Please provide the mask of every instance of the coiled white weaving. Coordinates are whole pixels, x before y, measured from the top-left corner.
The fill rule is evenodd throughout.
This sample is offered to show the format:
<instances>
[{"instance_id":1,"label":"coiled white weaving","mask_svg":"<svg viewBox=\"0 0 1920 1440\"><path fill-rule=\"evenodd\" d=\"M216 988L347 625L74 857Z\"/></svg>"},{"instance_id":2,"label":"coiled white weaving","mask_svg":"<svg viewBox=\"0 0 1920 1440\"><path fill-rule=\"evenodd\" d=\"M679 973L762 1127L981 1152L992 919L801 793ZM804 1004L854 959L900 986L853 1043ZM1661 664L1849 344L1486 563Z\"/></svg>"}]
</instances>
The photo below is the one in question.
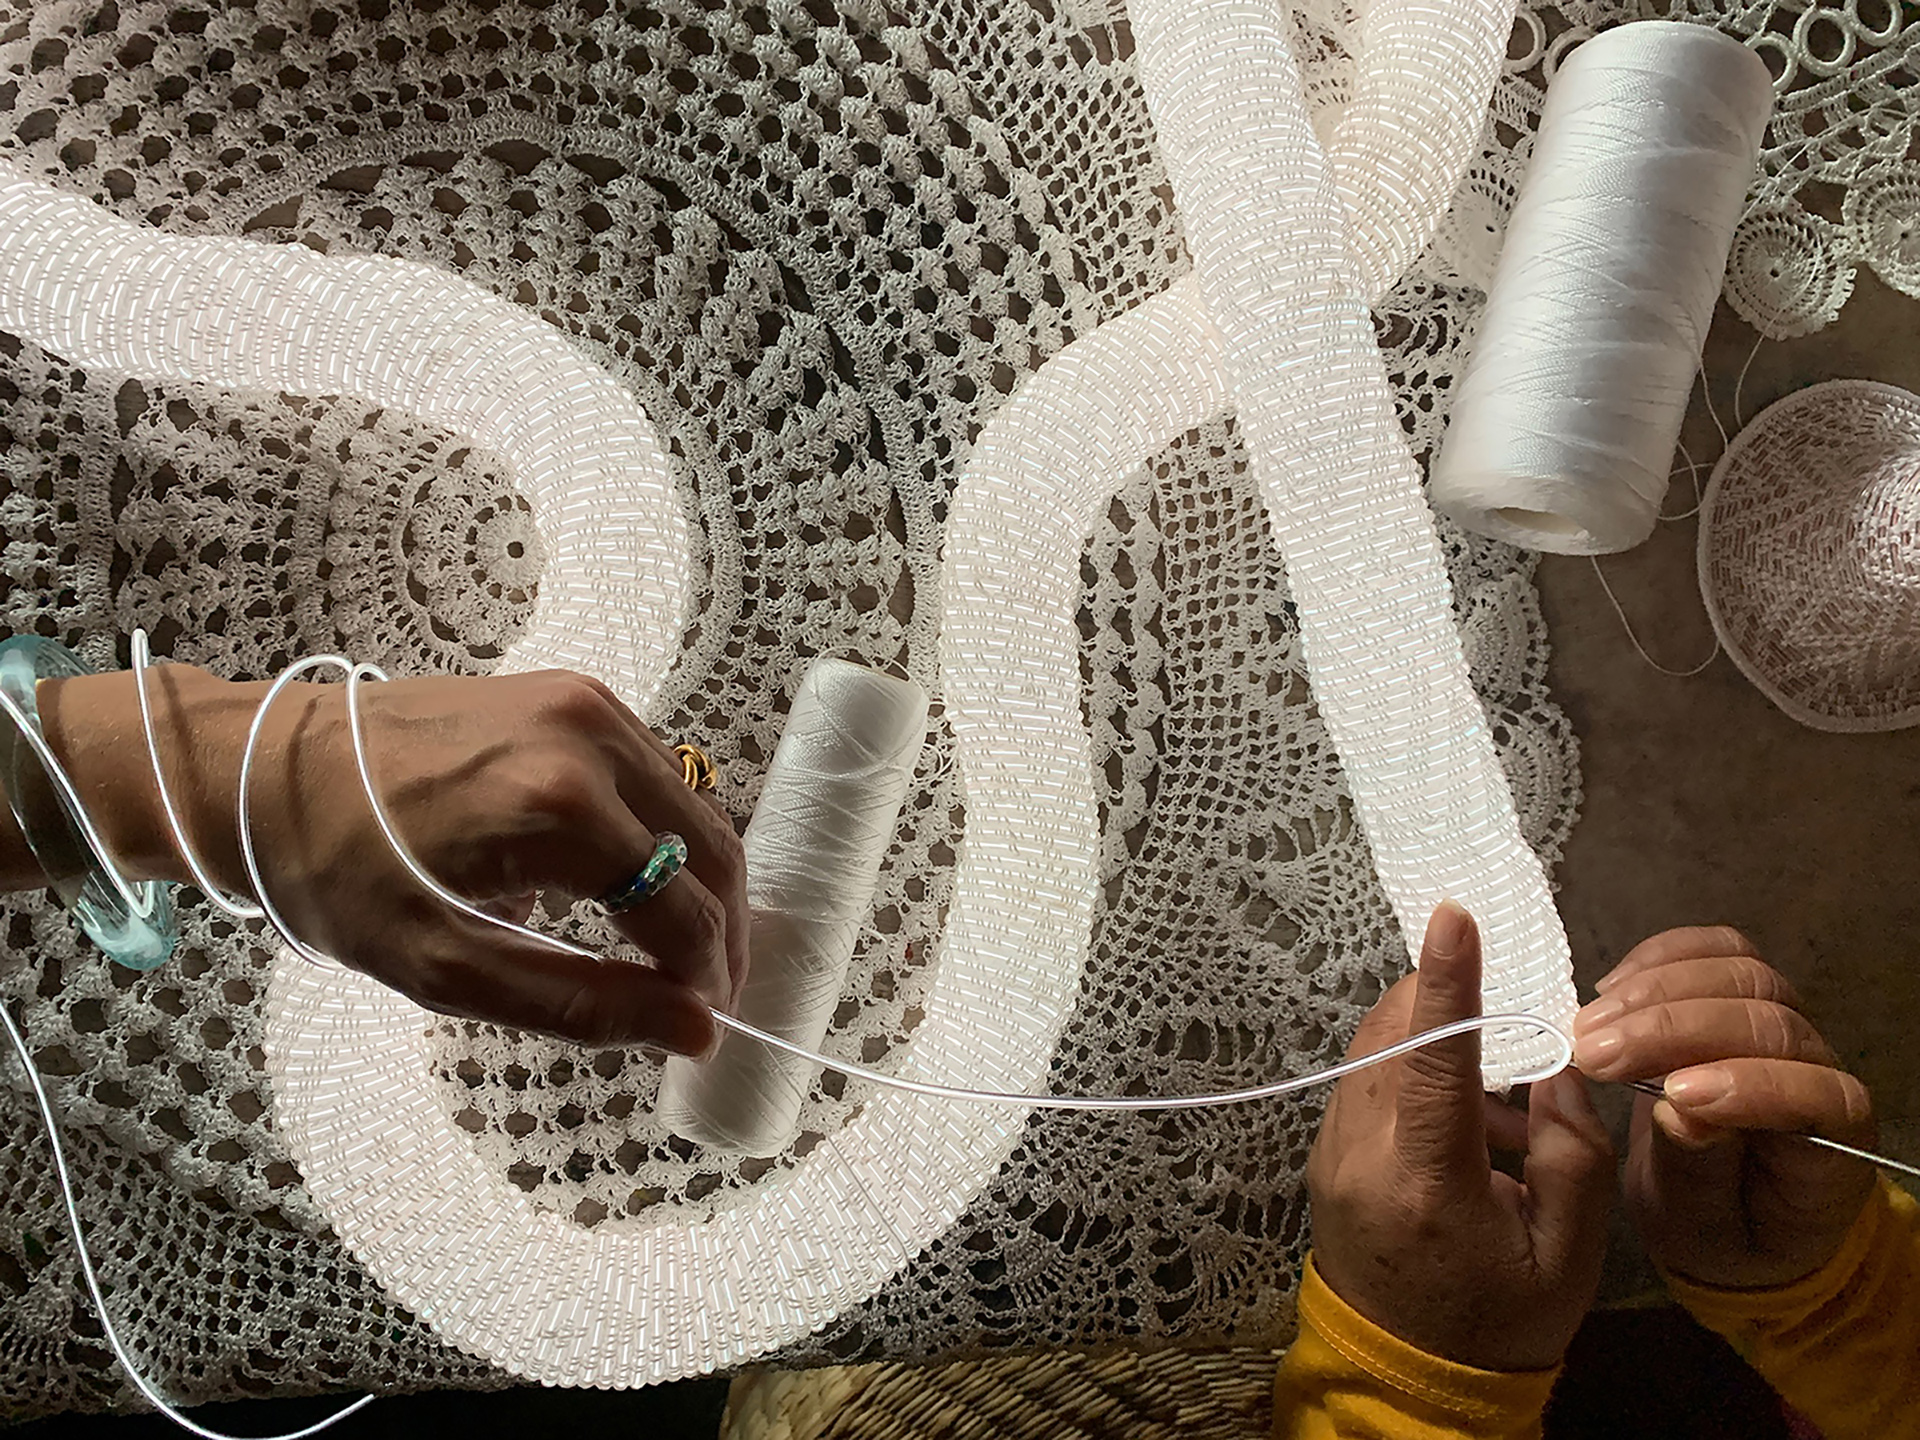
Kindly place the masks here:
<instances>
[{"instance_id":1,"label":"coiled white weaving","mask_svg":"<svg viewBox=\"0 0 1920 1440\"><path fill-rule=\"evenodd\" d=\"M996 413L969 460L947 517L947 571L915 572L924 599L913 618L923 632L939 617L944 643L945 723L951 726L966 804L965 830L933 983L924 993L929 1002L904 1054L909 1067L967 1084L1001 1084L1013 1089L1044 1083L1051 1053L1073 1005L1103 882L1112 865L1101 853L1100 794L1087 778L1093 753L1076 681L1083 641L1075 633L1076 607L1082 597L1081 554L1090 535L1111 546L1105 531L1116 494L1133 481L1137 466L1194 430L1210 445L1233 401L1220 343L1204 310L1194 311L1194 287L1183 286L1096 328L1055 357ZM483 1290L480 1274L459 1268L444 1235L400 1256L439 1290L401 1291L443 1333L504 1363L546 1366L541 1374L589 1383L625 1383L654 1374L686 1373L804 1332L871 1289L946 1223L1004 1159L1016 1139L1018 1117L985 1113L956 1117L951 1106L879 1098L773 1184L743 1191L725 1212L691 1227L763 1238L756 1215L810 1224L826 1213L863 1228L867 1238L830 1257L810 1250L795 1262L762 1248L766 1269L778 1278L784 1264L796 1277L749 1282L762 1287L753 1306L738 1306L740 1279L726 1275L747 1247L715 1241L713 1269L696 1276L675 1223L654 1217L597 1226L561 1217L504 1181L502 1167L473 1158L477 1143L469 1132L449 1122L449 1109L436 1094L421 1102L416 1116L435 1145L408 1152L409 1132L371 1128L365 1118L420 1081L435 1060L418 1033L423 1018L406 1007L383 1013L391 996L354 996L344 987L325 996L285 993L279 987L309 980L276 967L274 1002L279 1007L269 1047L277 1073L273 1099L287 1135L308 1164L322 1144L301 1134L300 1106L336 1106L338 1178L322 1173L312 1188L326 1217L338 1221L351 1201L364 1221L362 1236L402 1238L409 1223L431 1232L431 1203L377 1195L371 1187L394 1180L394 1168L416 1157L424 1170L450 1164L431 1178L465 1188L488 1235L505 1223L538 1241L526 1254L538 1262L623 1247L635 1258L619 1275L644 1274L645 1282L610 1281L607 1290L554 1290L551 1301L522 1297L506 1317L464 1312L458 1293ZM569 637L576 645L566 662L599 672L633 698L656 694L680 618L671 587L661 584L658 610L621 615L613 634ZM539 538L547 553L532 638L540 636L566 583L561 577L587 553L555 540L556 521L577 519L583 533L604 521L605 496L582 501L567 482L537 492ZM314 329L297 336L302 343L339 332L342 319L357 310L392 328L405 322L389 292L379 303L326 288L345 273L306 255L294 255L286 273L320 288ZM750 343L752 306L766 277L743 266L702 320L698 340L725 354L726 345ZM662 295L703 282L713 254L729 243L695 216L655 280ZM1003 489L988 480L997 468L1032 464L1024 449L1038 429L1059 440L1073 463L1056 488ZM1037 189L1016 170L1005 212L990 208L1002 183L993 175L964 182L989 214L981 229L1003 246L1039 205ZM674 551L671 514L659 524L660 541L645 564L634 560L638 539L607 563L628 567L620 587L639 591L652 564L657 577L689 563ZM937 100L951 106L951 87L943 65L895 34L885 43L898 46L909 90L931 63ZM534 431L507 428L482 435L519 487ZM1484 634L1499 635L1523 601L1486 589L1472 617ZM1397 188L1365 179L1356 164L1352 191L1385 213L1398 214ZM849 1168L835 1147L845 1137L888 1153L888 1168ZM924 500L903 488L904 530L924 549L929 512ZM509 128L491 118L468 138L437 130L422 138L485 149ZM440 324L449 314L481 305L475 295L443 290L423 293ZM1023 250L994 292L1024 305L1031 285ZM1415 212L1389 227L1408 253L1416 250L1435 217ZM738 562L719 540L708 540L716 586L740 584ZM1429 87L1408 93L1408 99L1445 110L1457 103L1478 107L1479 99ZM720 652L721 626L709 625L683 668L712 663ZM378 377L405 375L406 365L368 345L358 354ZM967 56L958 21L942 17L928 22L929 32L945 34L948 54ZM910 1186L902 1183L897 1163L909 1140L927 1153ZM845 109L848 125L884 137L855 95ZM872 351L856 346L845 364L864 380L879 362ZM659 473L637 459L618 482L654 487ZM357 1074L358 1058L370 1053L395 1066L391 1077ZM996 555L1038 558L1042 566L1000 570L979 561ZM1123 244L1148 244L1159 222L1138 216ZM348 392L408 409L422 402L375 388ZM845 464L828 441L809 463L821 474ZM287 1049L286 1036L296 1021L327 1041ZM641 1315L630 1348L605 1337L633 1315ZM713 1320L718 1292L743 1315L737 1326ZM864 1136L889 1109L902 1116L893 1135ZM981 1045L1004 1045L999 1074L979 1063ZM511 665L539 654L523 639L503 645ZM362 275L402 274L394 262L366 259ZM583 380L577 390L555 397L554 415L594 387ZM555 1263L556 1282L578 1279L577 1258ZM700 519L710 535L722 533L723 522L709 502ZM465 341L444 353L463 362L486 347ZM1406 126L1439 135L1430 115L1412 112ZM671 1300L710 1280L716 1287L705 1300ZM563 447L580 433L576 425L555 421L554 433ZM648 426L629 400L619 415L631 428ZM1433 12L1436 37L1457 33L1445 12ZM606 611L597 604L574 618L589 629ZM883 1174L889 1187L883 1205L865 1194ZM1458 163L1464 164L1473 126L1460 125L1443 133L1465 135ZM1220 1275L1197 1282L1203 1290L1238 1272L1222 1259ZM290 388L277 370L257 372L271 389ZM1475 652L1491 665L1501 652L1497 639ZM1044 1325L1039 1302L1022 1302L1029 1322ZM473 1258L495 1264L500 1250L473 1246ZM621 195L610 190L592 202L620 210ZM796 514L816 515L819 500L803 495ZM779 689L783 675L755 676L757 687ZM1496 65L1479 49L1475 73L1491 74ZM360 1252L387 1279L387 1261L362 1248ZM890 419L885 430L890 442L911 425ZM310 64L308 38L295 44L296 60ZM663 511L677 510L671 491L659 485ZM1294 884L1281 859L1264 866ZM969 151L954 163L989 168ZM1004 154L982 141L981 153L1005 163ZM1188 1283L1171 1274L1155 1284L1177 1288ZM1367 277L1370 289L1386 285L1391 274ZM520 1284L542 1267L537 1264L511 1277ZM1299 914L1310 914L1318 891L1310 891ZM769 370L765 383L777 389L786 379ZM1031 537L1009 548L1016 525ZM554 314L573 314L569 302L555 300ZM351 977L326 977L326 985L351 986ZM1018 320L1003 312L996 323L1004 331ZM1500 676L1495 686L1521 684L1517 676ZM935 215L945 198L938 193L927 204ZM564 360L539 361L556 375ZM1018 497L1018 515L1004 504L1010 493ZM1337 830L1343 819L1310 820ZM970 579L962 570L968 555L976 560ZM883 184L875 194L901 203ZM846 471L839 483L853 485L858 475ZM796 521L794 544L808 543ZM1468 34L1498 28L1476 22ZM880 108L905 103L884 95ZM131 243L123 232L114 232L114 244ZM351 1224L337 1225L352 1245ZM602 171L603 163L588 154L585 162ZM475 432L447 421L459 436ZM349 550L338 563L360 563ZM991 1030L995 1023L1008 1027L998 1039ZM337 377L318 382L347 389ZM979 95L996 93L982 80ZM1337 143L1332 163L1343 164ZM875 254L862 263L879 268ZM932 349L935 337L917 337Z\"/></svg>"}]
</instances>

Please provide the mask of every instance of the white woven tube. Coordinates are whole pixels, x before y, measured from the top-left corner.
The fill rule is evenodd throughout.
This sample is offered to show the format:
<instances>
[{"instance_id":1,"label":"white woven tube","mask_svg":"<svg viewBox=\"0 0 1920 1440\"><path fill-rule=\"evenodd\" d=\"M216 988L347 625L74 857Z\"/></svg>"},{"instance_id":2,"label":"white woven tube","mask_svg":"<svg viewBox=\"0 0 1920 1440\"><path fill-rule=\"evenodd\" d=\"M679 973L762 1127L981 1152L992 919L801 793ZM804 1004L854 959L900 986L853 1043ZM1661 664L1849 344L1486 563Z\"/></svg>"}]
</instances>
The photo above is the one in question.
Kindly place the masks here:
<instances>
[{"instance_id":1,"label":"white woven tube","mask_svg":"<svg viewBox=\"0 0 1920 1440\"><path fill-rule=\"evenodd\" d=\"M830 1026L862 926L871 915L874 887L908 789L925 732L929 697L917 684L827 657L812 664L800 686L744 840L751 912L751 966L735 1013L749 1024L817 1051ZM778 1155L796 1136L800 1111L817 1066L751 1039L729 1034L716 1055L705 1063L673 1058L666 1066L655 1112L675 1134L702 1144L757 1156Z\"/></svg>"},{"instance_id":2,"label":"white woven tube","mask_svg":"<svg viewBox=\"0 0 1920 1440\"><path fill-rule=\"evenodd\" d=\"M1643 542L1657 522L1695 375L1772 104L1772 85L1765 63L1739 42L1702 25L1642 21L1587 40L1561 67L1548 94L1533 158L1511 220L1475 346L1431 479L1433 504L1472 529L1533 549L1575 554L1615 553Z\"/></svg>"},{"instance_id":3,"label":"white woven tube","mask_svg":"<svg viewBox=\"0 0 1920 1440\"><path fill-rule=\"evenodd\" d=\"M1370 0L1365 10L1353 97L1337 123L1327 153L1344 211L1351 257L1363 297L1372 303L1388 292L1432 238L1479 144L1515 11L1514 0Z\"/></svg>"},{"instance_id":4,"label":"white woven tube","mask_svg":"<svg viewBox=\"0 0 1920 1440\"><path fill-rule=\"evenodd\" d=\"M1358 278L1345 245L1345 217L1302 97L1286 13L1248 0L1136 0L1131 8L1142 80L1186 227L1202 292L1220 332L1242 431L1288 571L1317 699L1339 754L1383 884L1413 954L1433 905L1449 895L1474 911L1485 942L1487 1008L1532 1011L1564 1025L1575 1009L1569 952L1539 861L1526 844L1451 620L1449 584L1416 468L1398 427ZM1553 1059L1539 1035L1489 1034L1482 1058L1489 1084L1503 1085Z\"/></svg>"},{"instance_id":5,"label":"white woven tube","mask_svg":"<svg viewBox=\"0 0 1920 1440\"><path fill-rule=\"evenodd\" d=\"M337 1236L393 1296L450 1342L520 1375L552 1384L633 1386L737 1364L808 1332L867 1296L951 1223L1003 1163L1025 1123L1021 1112L883 1092L770 1186L710 1219L673 1211L642 1223L589 1229L540 1208L479 1154L431 1086L430 1014L366 974L314 967L282 950L268 979L263 1034L275 1125ZM568 665L605 678L639 703L657 694L679 647L689 556L673 482L646 418L618 386L537 319L456 277L410 262L169 235L129 224L44 184L0 170L0 327L98 368L245 388L354 394L456 427L496 449L539 510L548 555L537 622L503 666ZM1060 385L1034 382L989 423L952 501L942 610L946 712L968 793L967 832L935 979L901 1070L910 1077L1017 1092L1041 1086L1079 986L1097 891L1097 819L1078 694L1078 552L1112 480L1220 405L1225 391L1209 366L1182 358L1197 343L1188 314L1149 301L1053 359ZM1112 452L1095 456L1060 433L1060 392L1086 380ZM1018 454L1044 438L1038 470Z\"/></svg>"},{"instance_id":6,"label":"white woven tube","mask_svg":"<svg viewBox=\"0 0 1920 1440\"><path fill-rule=\"evenodd\" d=\"M533 509L550 554L531 625L505 669L572 668L601 676L637 709L651 704L692 591L686 528L664 452L647 418L617 384L536 316L434 266L379 257L318 255L301 245L271 246L234 238L175 236L124 221L0 161L0 326L78 364L126 375L313 396L352 394L446 426L501 454Z\"/></svg>"}]
</instances>

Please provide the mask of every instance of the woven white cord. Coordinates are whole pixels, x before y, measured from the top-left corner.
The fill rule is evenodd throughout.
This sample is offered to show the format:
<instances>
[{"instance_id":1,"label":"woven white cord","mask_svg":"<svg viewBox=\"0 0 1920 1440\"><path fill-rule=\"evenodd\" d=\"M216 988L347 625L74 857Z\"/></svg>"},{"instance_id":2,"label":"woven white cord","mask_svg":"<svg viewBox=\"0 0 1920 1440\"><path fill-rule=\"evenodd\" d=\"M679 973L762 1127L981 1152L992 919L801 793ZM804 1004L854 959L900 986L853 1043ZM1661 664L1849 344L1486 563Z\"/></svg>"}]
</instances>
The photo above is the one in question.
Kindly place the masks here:
<instances>
[{"instance_id":1,"label":"woven white cord","mask_svg":"<svg viewBox=\"0 0 1920 1440\"><path fill-rule=\"evenodd\" d=\"M1238 1090L1186 1096L1072 1096L980 1090L911 1080L822 1054L715 1010L716 1023L799 1060L857 1079L929 1097L1030 1109L1134 1111L1205 1108L1281 1097L1378 1065L1434 1043L1468 1033L1512 1026L1528 1027L1550 1034L1563 1052L1553 1072L1571 1062L1572 1042L1565 1032L1541 1016L1499 1013L1466 1019L1420 1033L1381 1050L1315 1072ZM253 764L268 712L288 684L311 670L333 666L345 669L350 734L363 792L387 843L416 880L443 902L468 916L573 955L599 960L598 953L489 914L442 886L409 851L393 825L371 776L360 704L360 682L389 678L377 667L336 656L314 656L295 663L278 676L256 709L242 756L238 822L242 858L260 901L257 910L296 954L324 966L333 963L293 933L267 892L251 823ZM237 1440L200 1425L178 1409L149 1381L120 1338L94 1269L55 1113L25 1039L10 1013L0 1006L0 1020L28 1078L52 1149L55 1175L83 1279L112 1352L140 1394L177 1425L206 1440ZM135 631L133 646L135 684L141 697L142 723L157 788L168 794L146 682L149 653L145 631ZM162 805L175 845L192 873L204 882L208 874L169 797ZM372 1402L368 1394L317 1423L272 1440L305 1440ZM208 886L208 894L231 913L247 914L246 905ZM67 780L57 762L48 766L57 783Z\"/></svg>"},{"instance_id":2,"label":"woven white cord","mask_svg":"<svg viewBox=\"0 0 1920 1440\"><path fill-rule=\"evenodd\" d=\"M1483 931L1484 991L1494 1009L1538 1009L1565 1024L1575 1011L1569 947L1538 857L1524 840L1481 702L1473 690L1452 613L1449 579L1413 457L1398 422L1337 190L1338 169L1319 145L1303 100L1291 17L1283 8L1229 0L1138 0L1130 7L1143 87L1193 254L1196 282L1218 336L1237 423L1286 567L1313 689L1411 959L1434 904L1450 895L1475 914ZM1506 1037L1485 1047L1483 1073L1496 1088L1542 1073L1552 1049L1540 1036Z\"/></svg>"}]
</instances>

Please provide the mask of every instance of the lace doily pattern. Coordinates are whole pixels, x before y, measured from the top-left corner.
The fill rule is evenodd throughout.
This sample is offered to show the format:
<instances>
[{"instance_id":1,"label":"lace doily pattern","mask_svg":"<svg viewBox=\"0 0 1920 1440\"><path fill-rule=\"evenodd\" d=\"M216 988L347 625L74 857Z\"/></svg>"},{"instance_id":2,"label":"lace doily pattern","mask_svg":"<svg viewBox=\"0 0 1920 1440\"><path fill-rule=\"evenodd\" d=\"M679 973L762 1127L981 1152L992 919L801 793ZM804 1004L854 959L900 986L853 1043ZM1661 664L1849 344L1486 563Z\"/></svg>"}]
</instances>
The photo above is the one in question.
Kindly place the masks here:
<instances>
[{"instance_id":1,"label":"lace doily pattern","mask_svg":"<svg viewBox=\"0 0 1920 1440\"><path fill-rule=\"evenodd\" d=\"M1920 9L1910 0L1584 0L1522 1L1483 149L1428 260L1429 273L1485 289L1531 151L1549 81L1571 48L1603 27L1633 19L1660 18L1711 24L1753 47L1774 74L1775 108L1729 263L1724 295L1733 309L1769 339L1785 339L1815 331L1837 318L1864 263L1894 288L1920 298Z\"/></svg>"},{"instance_id":2,"label":"lace doily pattern","mask_svg":"<svg viewBox=\"0 0 1920 1440\"><path fill-rule=\"evenodd\" d=\"M1000 400L1067 341L1163 289L1183 271L1182 242L1116 6L1028 0L739 4L398 6L0 0L0 101L14 159L131 221L436 263L544 318L628 390L663 437L693 526L696 608L655 722L714 755L736 819L749 813L806 657L832 651L934 677L940 530L957 469ZM1085 989L1055 1061L1053 1084L1079 1090L1236 1086L1326 1061L1404 960L1308 688L1285 579L1229 421L1180 438L1118 494L1081 554L1082 685L1100 796L1101 897ZM4 624L61 638L106 665L130 625L152 628L159 653L248 677L315 649L346 649L400 672L485 672L532 620L544 540L498 459L454 432L358 401L124 382L0 340ZM343 1385L488 1384L490 1374L391 1305L330 1236L271 1127L257 1004L266 960L261 938L190 907L181 958L153 976L113 972L35 900L11 904L0 979L68 1116L106 1277L159 1381L184 1400ZM1255 1335L1282 1323L1306 1229L1300 1174L1317 1112L1309 1103L1166 1117L1042 1116L973 1209L882 1292L790 1355L944 1354L997 1343ZM653 1069L637 1058L454 1024L434 1031L432 1087L484 1156L537 1204L583 1226L618 1225L667 1204L718 1212L789 1163L719 1161L650 1126ZM0 1415L124 1401L74 1279L27 1105L9 1088L0 1209ZM1572 739L1545 686L1545 640L1527 568L1503 547L1443 531L1470 662L1533 844L1554 859L1578 794ZM877 1061L918 1023L966 821L943 730L918 776L829 1045ZM1436 435L1478 296L1445 266L1384 301L1378 319L1403 420L1421 449ZM1347 10L1302 12L1324 124L1343 103ZM809 1099L798 1154L846 1122L857 1101L829 1076Z\"/></svg>"}]
</instances>

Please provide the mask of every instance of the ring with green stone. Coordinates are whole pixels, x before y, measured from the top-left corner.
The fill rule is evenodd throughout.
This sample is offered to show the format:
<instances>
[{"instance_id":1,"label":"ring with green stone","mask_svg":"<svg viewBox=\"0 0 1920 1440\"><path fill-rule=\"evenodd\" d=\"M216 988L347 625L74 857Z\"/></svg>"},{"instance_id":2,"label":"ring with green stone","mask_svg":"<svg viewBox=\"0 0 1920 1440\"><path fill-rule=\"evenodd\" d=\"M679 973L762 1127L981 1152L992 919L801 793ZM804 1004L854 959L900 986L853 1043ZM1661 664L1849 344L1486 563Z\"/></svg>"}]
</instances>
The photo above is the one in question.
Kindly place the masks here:
<instances>
[{"instance_id":1,"label":"ring with green stone","mask_svg":"<svg viewBox=\"0 0 1920 1440\"><path fill-rule=\"evenodd\" d=\"M616 914L634 907L658 894L681 871L688 857L688 848L682 836L664 832L658 837L652 854L635 875L600 898L598 904L607 913Z\"/></svg>"}]
</instances>

